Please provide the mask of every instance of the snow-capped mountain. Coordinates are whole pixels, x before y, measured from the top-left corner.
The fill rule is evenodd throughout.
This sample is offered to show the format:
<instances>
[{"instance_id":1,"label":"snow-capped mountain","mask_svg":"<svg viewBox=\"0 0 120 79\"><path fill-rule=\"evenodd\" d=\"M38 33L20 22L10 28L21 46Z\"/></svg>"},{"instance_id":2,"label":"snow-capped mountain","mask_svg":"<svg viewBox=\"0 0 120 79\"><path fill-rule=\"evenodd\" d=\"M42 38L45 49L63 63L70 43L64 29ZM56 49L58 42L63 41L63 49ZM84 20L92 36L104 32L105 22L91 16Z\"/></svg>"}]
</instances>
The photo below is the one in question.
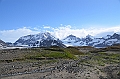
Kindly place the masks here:
<instances>
[{"instance_id":1,"label":"snow-capped mountain","mask_svg":"<svg viewBox=\"0 0 120 79\"><path fill-rule=\"evenodd\" d=\"M29 35L21 37L13 44L16 46L24 46L37 47L42 47L40 46L45 47L49 47L54 45L62 47L65 47L65 45L61 43L63 42L61 41L50 34L51 33L46 32L45 33L41 33L33 35Z\"/></svg>"},{"instance_id":2,"label":"snow-capped mountain","mask_svg":"<svg viewBox=\"0 0 120 79\"><path fill-rule=\"evenodd\" d=\"M64 39L62 40L65 45L68 46L88 46L89 45L89 41L90 43L93 39L94 38L90 35L88 35L84 38L80 38L73 35L70 35L68 36Z\"/></svg>"},{"instance_id":3,"label":"snow-capped mountain","mask_svg":"<svg viewBox=\"0 0 120 79\"><path fill-rule=\"evenodd\" d=\"M0 39L0 48L5 47L7 46L5 42Z\"/></svg>"},{"instance_id":4,"label":"snow-capped mountain","mask_svg":"<svg viewBox=\"0 0 120 79\"><path fill-rule=\"evenodd\" d=\"M79 38L75 36L71 35L70 35L64 39L62 40L65 45L68 46L88 46L99 47L103 47L110 46L114 44L120 44L120 34L113 33L115 34L111 35L107 35L106 37L96 38L95 38L90 35L88 35L84 38Z\"/></svg>"},{"instance_id":5,"label":"snow-capped mountain","mask_svg":"<svg viewBox=\"0 0 120 79\"><path fill-rule=\"evenodd\" d=\"M67 46L75 46L79 45L79 41L81 41L81 39L73 35L71 35L67 36L65 39L61 40L63 41L63 45L64 44Z\"/></svg>"},{"instance_id":6,"label":"snow-capped mountain","mask_svg":"<svg viewBox=\"0 0 120 79\"><path fill-rule=\"evenodd\" d=\"M114 44L120 44L120 34L113 33L115 34L111 35L108 35L104 37L98 38L96 38L90 35L88 35L84 38L80 38L73 35L70 35L65 38L62 40L60 40L54 37L54 36L47 32L43 33L41 33L33 35L29 35L21 37L13 44L16 46L23 46L38 47L49 47L55 45L60 47L71 46L88 46L99 47L103 47L110 46Z\"/></svg>"}]
</instances>

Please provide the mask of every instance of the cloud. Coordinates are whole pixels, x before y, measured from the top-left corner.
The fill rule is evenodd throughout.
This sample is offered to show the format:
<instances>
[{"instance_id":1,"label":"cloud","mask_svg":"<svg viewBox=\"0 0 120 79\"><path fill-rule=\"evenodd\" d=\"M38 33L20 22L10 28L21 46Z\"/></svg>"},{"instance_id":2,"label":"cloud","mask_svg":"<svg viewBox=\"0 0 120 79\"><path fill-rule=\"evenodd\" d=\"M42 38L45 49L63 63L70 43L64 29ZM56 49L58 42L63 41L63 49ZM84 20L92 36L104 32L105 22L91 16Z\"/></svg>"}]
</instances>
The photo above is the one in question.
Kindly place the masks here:
<instances>
[{"instance_id":1,"label":"cloud","mask_svg":"<svg viewBox=\"0 0 120 79\"><path fill-rule=\"evenodd\" d=\"M24 28L21 28L13 30L6 30L0 31L0 39L1 39L6 42L14 42L19 38L22 36L29 35L30 34L34 34L38 33L38 31L34 31L26 27L22 27Z\"/></svg>"},{"instance_id":2,"label":"cloud","mask_svg":"<svg viewBox=\"0 0 120 79\"><path fill-rule=\"evenodd\" d=\"M45 26L42 28L46 29L50 29L50 26Z\"/></svg>"},{"instance_id":3,"label":"cloud","mask_svg":"<svg viewBox=\"0 0 120 79\"><path fill-rule=\"evenodd\" d=\"M100 28L95 27L93 28L91 27L86 29L82 28L84 29L77 29L71 28L73 27L69 25L69 26L60 27L52 30L54 31L52 32L51 32L54 36L60 39L62 39L69 35L72 35L70 34L77 36L78 37L82 37L80 38L87 36L88 34L96 37L100 37L105 36L109 34L111 35L111 34L115 33L120 32L120 26L108 27L102 28L104 27Z\"/></svg>"},{"instance_id":4,"label":"cloud","mask_svg":"<svg viewBox=\"0 0 120 79\"><path fill-rule=\"evenodd\" d=\"M88 34L96 37L100 37L105 36L109 34L110 35L114 33L120 33L120 26L106 27L98 28L96 27L92 28L94 27L87 28L77 29L73 27L70 25L64 25L66 26L62 26L55 28L49 27L51 26L47 27L48 28L50 28L46 30L46 27L47 26L40 28L35 27L33 28L29 27L25 27L17 29L9 30L4 30L0 31L0 39L1 39L6 42L14 42L22 36L28 35L31 34L36 34L42 32L49 32L54 36L57 38L62 39L63 39L69 35L71 35L71 34L76 36L79 37L84 37L88 35Z\"/></svg>"}]
</instances>

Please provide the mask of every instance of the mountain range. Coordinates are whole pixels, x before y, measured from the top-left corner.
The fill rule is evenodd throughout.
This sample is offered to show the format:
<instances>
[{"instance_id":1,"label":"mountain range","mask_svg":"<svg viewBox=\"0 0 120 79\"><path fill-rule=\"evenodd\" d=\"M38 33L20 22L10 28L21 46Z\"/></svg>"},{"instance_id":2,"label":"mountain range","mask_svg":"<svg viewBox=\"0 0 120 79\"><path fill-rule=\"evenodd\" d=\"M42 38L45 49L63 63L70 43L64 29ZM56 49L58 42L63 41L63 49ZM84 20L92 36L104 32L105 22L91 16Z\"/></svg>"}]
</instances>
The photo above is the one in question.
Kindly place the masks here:
<instances>
[{"instance_id":1,"label":"mountain range","mask_svg":"<svg viewBox=\"0 0 120 79\"><path fill-rule=\"evenodd\" d=\"M63 43L67 46L86 46L99 47L103 47L110 46L114 44L119 44L120 42L120 34L115 33L112 35L108 35L104 37L98 38L93 37L90 35L88 35L84 38L80 38L73 35L71 35L67 36L64 40L63 38Z\"/></svg>"},{"instance_id":2,"label":"mountain range","mask_svg":"<svg viewBox=\"0 0 120 79\"><path fill-rule=\"evenodd\" d=\"M61 47L72 46L86 46L99 47L103 47L110 46L114 44L120 44L120 34L115 33L112 35L108 35L104 37L98 38L96 38L90 35L85 36L87 37L81 38L77 37L73 35L70 35L65 38L61 40L60 40L49 33L47 32L43 33L42 33L31 35L23 36L18 39L15 43L11 44L12 43L7 43L8 45L21 46L37 47L46 47L55 46L53 45Z\"/></svg>"}]
</instances>

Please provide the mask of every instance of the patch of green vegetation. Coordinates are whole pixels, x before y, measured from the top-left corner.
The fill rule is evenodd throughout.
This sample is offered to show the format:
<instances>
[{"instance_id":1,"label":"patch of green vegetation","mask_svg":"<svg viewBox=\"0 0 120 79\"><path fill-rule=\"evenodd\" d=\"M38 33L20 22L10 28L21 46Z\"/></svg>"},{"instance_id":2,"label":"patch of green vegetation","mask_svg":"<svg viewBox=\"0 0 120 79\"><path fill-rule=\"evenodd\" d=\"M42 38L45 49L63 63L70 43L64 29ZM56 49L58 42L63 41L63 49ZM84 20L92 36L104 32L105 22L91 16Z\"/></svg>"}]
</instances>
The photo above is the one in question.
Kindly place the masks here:
<instances>
[{"instance_id":1,"label":"patch of green vegetation","mask_svg":"<svg viewBox=\"0 0 120 79\"><path fill-rule=\"evenodd\" d=\"M27 53L24 57L26 58L24 59L39 59L37 60L42 59L42 57L51 57L57 59L58 58L71 59L76 59L75 55L71 53L73 52L72 51L65 48L46 48L42 49L42 53L41 51L38 51L38 49L34 50L31 50L31 53Z\"/></svg>"},{"instance_id":2,"label":"patch of green vegetation","mask_svg":"<svg viewBox=\"0 0 120 79\"><path fill-rule=\"evenodd\" d=\"M74 59L76 57L72 54L67 52L60 53L62 52L50 52L52 53L44 54L45 57L47 57L60 58L65 58L68 59L66 58Z\"/></svg>"},{"instance_id":3,"label":"patch of green vegetation","mask_svg":"<svg viewBox=\"0 0 120 79\"><path fill-rule=\"evenodd\" d=\"M64 53L56 52L50 52L52 53L44 54L45 57L49 57L58 58L64 58L65 56L65 54Z\"/></svg>"},{"instance_id":4,"label":"patch of green vegetation","mask_svg":"<svg viewBox=\"0 0 120 79\"><path fill-rule=\"evenodd\" d=\"M99 62L97 62L99 66L105 66L105 65L104 61L100 60L97 61Z\"/></svg>"},{"instance_id":5,"label":"patch of green vegetation","mask_svg":"<svg viewBox=\"0 0 120 79\"><path fill-rule=\"evenodd\" d=\"M14 58L13 61L24 61L26 59L24 58Z\"/></svg>"},{"instance_id":6,"label":"patch of green vegetation","mask_svg":"<svg viewBox=\"0 0 120 79\"><path fill-rule=\"evenodd\" d=\"M42 56L41 54L36 54L34 55L27 55L26 54L25 59L34 59L39 57L43 57Z\"/></svg>"},{"instance_id":7,"label":"patch of green vegetation","mask_svg":"<svg viewBox=\"0 0 120 79\"><path fill-rule=\"evenodd\" d=\"M43 64L54 63L58 61L56 60L46 60L41 62Z\"/></svg>"},{"instance_id":8,"label":"patch of green vegetation","mask_svg":"<svg viewBox=\"0 0 120 79\"><path fill-rule=\"evenodd\" d=\"M85 55L84 55L81 57L86 59L83 60L79 62L84 64L86 64L84 63L92 65L95 66L93 65L105 66L105 64L115 64L120 63L120 54L115 53L117 54L103 52L98 52L100 53L92 54L94 53L89 53Z\"/></svg>"},{"instance_id":9,"label":"patch of green vegetation","mask_svg":"<svg viewBox=\"0 0 120 79\"><path fill-rule=\"evenodd\" d=\"M65 50L66 51L72 53L70 54L79 55L83 55L85 54L78 49L74 47L69 47L63 50Z\"/></svg>"},{"instance_id":10,"label":"patch of green vegetation","mask_svg":"<svg viewBox=\"0 0 120 79\"><path fill-rule=\"evenodd\" d=\"M93 57L93 58L86 61L86 63L93 65L105 66L103 65L105 65L104 61L100 58L100 59L97 57Z\"/></svg>"},{"instance_id":11,"label":"patch of green vegetation","mask_svg":"<svg viewBox=\"0 0 120 79\"><path fill-rule=\"evenodd\" d=\"M120 54L115 54L111 53L113 54L102 52L104 53L99 53L99 57L103 59L105 61L103 62L110 63L120 63Z\"/></svg>"},{"instance_id":12,"label":"patch of green vegetation","mask_svg":"<svg viewBox=\"0 0 120 79\"><path fill-rule=\"evenodd\" d=\"M63 52L65 51L61 48L45 48L44 50L54 51Z\"/></svg>"},{"instance_id":13,"label":"patch of green vegetation","mask_svg":"<svg viewBox=\"0 0 120 79\"><path fill-rule=\"evenodd\" d=\"M71 59L77 59L77 57L76 57L74 52L69 49L64 49L64 51L66 55L66 57L70 58Z\"/></svg>"}]
</instances>

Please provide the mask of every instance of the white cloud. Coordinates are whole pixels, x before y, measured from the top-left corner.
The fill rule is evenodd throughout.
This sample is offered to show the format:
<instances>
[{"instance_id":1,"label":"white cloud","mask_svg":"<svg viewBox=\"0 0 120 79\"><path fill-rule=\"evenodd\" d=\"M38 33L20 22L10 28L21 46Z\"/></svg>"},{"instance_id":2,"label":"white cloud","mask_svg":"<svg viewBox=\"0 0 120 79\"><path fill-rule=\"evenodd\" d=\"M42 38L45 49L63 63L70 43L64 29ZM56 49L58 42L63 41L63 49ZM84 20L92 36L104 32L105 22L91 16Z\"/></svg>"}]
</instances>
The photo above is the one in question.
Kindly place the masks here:
<instances>
[{"instance_id":1,"label":"white cloud","mask_svg":"<svg viewBox=\"0 0 120 79\"><path fill-rule=\"evenodd\" d=\"M19 38L22 36L31 34L35 34L39 32L37 31L33 31L28 28L24 27L22 28L21 28L14 30L8 30L0 31L0 39L1 39L6 42L14 42Z\"/></svg>"},{"instance_id":2,"label":"white cloud","mask_svg":"<svg viewBox=\"0 0 120 79\"><path fill-rule=\"evenodd\" d=\"M45 26L42 28L47 29L51 28L49 27L51 26Z\"/></svg>"},{"instance_id":3,"label":"white cloud","mask_svg":"<svg viewBox=\"0 0 120 79\"><path fill-rule=\"evenodd\" d=\"M73 29L72 26L68 25L70 26L61 27L54 29L53 28L53 32L51 32L54 36L60 39L62 39L71 34L76 36L79 37L84 37L88 35L88 34L96 37L100 37L105 36L109 34L114 34L112 33L120 32L120 26L111 27L107 27L103 28L104 27L100 28L95 27L97 28L93 27L95 28L91 28L83 29L85 28L81 29Z\"/></svg>"},{"instance_id":4,"label":"white cloud","mask_svg":"<svg viewBox=\"0 0 120 79\"><path fill-rule=\"evenodd\" d=\"M22 36L28 35L31 34L36 34L40 32L45 32L45 31L49 32L56 37L60 39L62 39L71 34L76 36L79 37L84 37L89 34L93 36L95 36L100 37L105 36L109 34L112 34L118 32L120 33L120 26L108 27L102 28L104 27L100 28L95 27L93 28L87 28L77 29L73 29L75 28L69 25L65 26L61 26L57 28L53 28L49 26L50 29L48 30L46 30L46 27L40 28L35 28L37 27L33 28L29 28L25 27L17 29L11 30L6 30L0 31L0 39L1 39L6 42L14 42Z\"/></svg>"}]
</instances>

